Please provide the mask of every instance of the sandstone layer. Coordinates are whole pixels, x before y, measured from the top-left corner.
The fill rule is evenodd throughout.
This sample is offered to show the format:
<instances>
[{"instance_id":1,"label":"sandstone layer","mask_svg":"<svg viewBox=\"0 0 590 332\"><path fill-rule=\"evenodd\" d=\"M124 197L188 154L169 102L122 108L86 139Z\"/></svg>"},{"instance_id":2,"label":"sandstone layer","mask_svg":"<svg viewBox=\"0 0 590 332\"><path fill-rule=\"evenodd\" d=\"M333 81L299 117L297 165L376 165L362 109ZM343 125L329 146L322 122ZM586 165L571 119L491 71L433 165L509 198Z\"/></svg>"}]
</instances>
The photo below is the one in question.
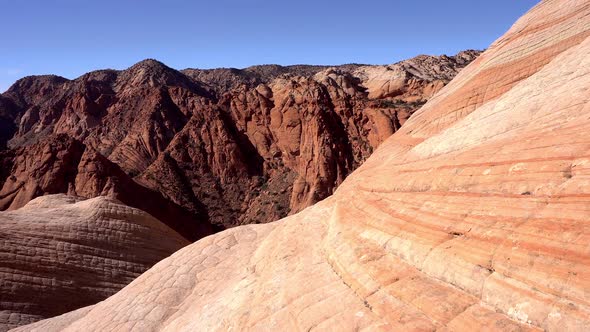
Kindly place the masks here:
<instances>
[{"instance_id":1,"label":"sandstone layer","mask_svg":"<svg viewBox=\"0 0 590 332\"><path fill-rule=\"evenodd\" d=\"M189 243L185 238L143 211L128 207L115 200L103 197L86 200L60 194L36 198L16 211L0 212L0 332L96 303L115 293L156 263Z\"/></svg>"},{"instance_id":2,"label":"sandstone layer","mask_svg":"<svg viewBox=\"0 0 590 332\"><path fill-rule=\"evenodd\" d=\"M546 0L537 5L484 53L435 96L338 188L333 196L297 214L274 223L233 228L198 241L157 264L117 294L96 305L19 329L29 331L64 331L161 330L167 331L296 330L526 331L530 330L585 331L590 325L590 144L586 134L590 128L590 2L583 0Z\"/></svg>"},{"instance_id":3,"label":"sandstone layer","mask_svg":"<svg viewBox=\"0 0 590 332\"><path fill-rule=\"evenodd\" d=\"M67 135L95 154L97 159L104 159L114 164L141 186L158 193L172 204L180 207L196 221L186 227L190 236L207 234L202 230L224 228L241 224L270 222L298 211L330 195L349 173L364 161L379 144L399 128L410 115L480 53L475 51L466 51L452 57L421 56L388 66L256 66L244 69L174 70L155 60L145 60L123 71L105 70L92 72L74 80L53 76L28 77L20 80L0 97L0 148L5 145L18 160L2 162L14 165L14 170L0 173L0 184L8 177L17 177L18 181L6 181L0 192L0 208L14 209L24 205L29 200L45 193L68 192L68 184L61 178L51 179L50 172L41 179L22 172L22 159L50 168L76 170L78 158L70 153L56 151L51 158L36 159L28 147L40 144L44 146L58 135ZM121 177L120 171L110 174L111 167L103 167L102 179ZM145 210L167 223L176 218L161 218L167 211ZM92 197L102 193L101 189L75 193ZM117 193L119 187L109 191L123 197L138 196L142 194ZM127 204L144 210L144 206L122 199ZM55 181L55 187L41 184Z\"/></svg>"}]
</instances>

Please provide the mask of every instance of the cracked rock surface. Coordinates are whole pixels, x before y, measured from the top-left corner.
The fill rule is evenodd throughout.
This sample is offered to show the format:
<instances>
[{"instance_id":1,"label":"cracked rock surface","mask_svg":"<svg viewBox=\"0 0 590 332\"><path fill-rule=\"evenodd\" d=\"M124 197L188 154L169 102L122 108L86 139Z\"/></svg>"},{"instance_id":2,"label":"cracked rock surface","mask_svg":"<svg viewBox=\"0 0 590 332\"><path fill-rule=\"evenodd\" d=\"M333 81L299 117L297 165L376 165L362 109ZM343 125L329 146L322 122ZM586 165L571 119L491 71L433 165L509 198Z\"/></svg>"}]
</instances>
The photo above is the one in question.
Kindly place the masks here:
<instances>
[{"instance_id":1,"label":"cracked rock surface","mask_svg":"<svg viewBox=\"0 0 590 332\"><path fill-rule=\"evenodd\" d=\"M93 306L24 327L19 331L118 331L122 330L205 331L256 330L419 331L587 331L590 321L590 144L587 133L590 129L590 2L583 0L546 0L537 5L484 53L437 94L340 186L333 196L297 214L275 223L237 227L203 239L166 258L112 297Z\"/></svg>"}]
</instances>

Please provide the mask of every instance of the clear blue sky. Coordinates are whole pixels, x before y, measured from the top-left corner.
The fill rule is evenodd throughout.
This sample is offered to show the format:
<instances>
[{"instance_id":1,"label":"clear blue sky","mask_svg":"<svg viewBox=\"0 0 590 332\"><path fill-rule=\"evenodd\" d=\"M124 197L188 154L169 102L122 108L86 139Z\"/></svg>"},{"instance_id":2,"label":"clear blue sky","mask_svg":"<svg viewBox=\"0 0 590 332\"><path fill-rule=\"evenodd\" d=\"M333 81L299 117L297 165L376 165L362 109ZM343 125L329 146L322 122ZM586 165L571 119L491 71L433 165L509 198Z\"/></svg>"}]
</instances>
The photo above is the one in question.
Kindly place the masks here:
<instances>
[{"instance_id":1,"label":"clear blue sky","mask_svg":"<svg viewBox=\"0 0 590 332\"><path fill-rule=\"evenodd\" d=\"M72 78L92 70L104 68L123 69L145 58L155 58L174 68L244 67L256 64L325 64L360 63L381 64L390 63L419 54L453 54L467 48L483 49L508 29L516 19L538 2L538 0L496 0L492 1L466 0L358 0L354 1L342 0L217 0L203 1L159 0L0 0L0 91L7 89L15 80L26 75L50 73Z\"/></svg>"}]
</instances>

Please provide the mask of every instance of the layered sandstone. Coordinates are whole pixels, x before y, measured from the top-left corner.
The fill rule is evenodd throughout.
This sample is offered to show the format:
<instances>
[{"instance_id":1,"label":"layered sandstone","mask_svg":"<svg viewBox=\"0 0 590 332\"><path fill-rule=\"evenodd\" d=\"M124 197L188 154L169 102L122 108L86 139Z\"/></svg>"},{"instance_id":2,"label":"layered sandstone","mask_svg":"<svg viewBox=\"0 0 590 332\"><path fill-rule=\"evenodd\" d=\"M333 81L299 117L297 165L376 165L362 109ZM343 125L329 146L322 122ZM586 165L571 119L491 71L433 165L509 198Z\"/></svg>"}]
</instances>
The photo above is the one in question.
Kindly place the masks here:
<instances>
[{"instance_id":1,"label":"layered sandstone","mask_svg":"<svg viewBox=\"0 0 590 332\"><path fill-rule=\"evenodd\" d=\"M19 210L0 213L0 331L57 315L98 302L115 293L157 262L189 243L186 239L143 211L128 207L115 200L103 197L85 200L61 194L36 198Z\"/></svg>"},{"instance_id":2,"label":"layered sandstone","mask_svg":"<svg viewBox=\"0 0 590 332\"><path fill-rule=\"evenodd\" d=\"M398 129L412 113L478 55L477 51L467 51L451 57L422 56L387 66L344 65L335 67L298 65L285 67L273 65L251 67L244 69L174 70L155 60L145 60L123 71L105 70L92 72L73 80L52 76L27 77L19 81L0 97L0 149L7 145L16 153L23 153L23 148L50 140L61 134L69 136L116 165L141 186L158 192L171 204L180 206L204 225L212 224L222 228L241 224L270 222L298 211L330 195L351 171L360 165L381 142ZM67 186L53 187L27 185L18 196L12 183L0 191L2 208L16 208L42 193L68 192ZM43 161L60 169L76 167L65 152ZM63 179L48 180L49 173L45 179L31 178L25 182L63 182ZM18 177L19 169L15 169L7 175ZM94 198L101 191L84 192ZM122 200L142 210L146 207ZM104 173L103 177L121 176Z\"/></svg>"},{"instance_id":3,"label":"layered sandstone","mask_svg":"<svg viewBox=\"0 0 590 332\"><path fill-rule=\"evenodd\" d=\"M237 227L203 239L162 261L114 296L97 305L22 328L27 331L196 330L393 330L446 331L505 330L586 331L590 323L590 224L590 175L587 133L590 127L590 4L583 0L543 0L433 98L339 187L333 196L297 214L275 223Z\"/></svg>"}]
</instances>

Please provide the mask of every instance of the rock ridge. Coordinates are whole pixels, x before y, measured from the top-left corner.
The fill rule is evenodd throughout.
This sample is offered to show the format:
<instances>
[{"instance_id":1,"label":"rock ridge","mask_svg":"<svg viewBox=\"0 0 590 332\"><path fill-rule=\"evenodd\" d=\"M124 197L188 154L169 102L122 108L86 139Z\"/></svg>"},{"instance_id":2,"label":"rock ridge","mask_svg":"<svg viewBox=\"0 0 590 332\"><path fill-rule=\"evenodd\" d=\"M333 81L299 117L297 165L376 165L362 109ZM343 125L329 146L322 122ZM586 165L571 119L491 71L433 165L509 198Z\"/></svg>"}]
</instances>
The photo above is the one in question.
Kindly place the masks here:
<instances>
[{"instance_id":1,"label":"rock ridge","mask_svg":"<svg viewBox=\"0 0 590 332\"><path fill-rule=\"evenodd\" d=\"M481 52L466 51L454 56L421 56L387 66L349 65L334 66L278 65L253 66L243 69L175 70L154 59L146 59L125 70L97 70L71 81L57 76L41 76L22 78L0 97L0 145L14 151L50 140L57 135L67 135L103 156L142 186L157 192L167 200L200 217L201 222L221 229L243 224L269 222L297 212L326 197L390 135L400 128L410 115ZM22 206L31 198L47 193L39 188L13 205L3 204L4 208ZM58 155L50 162L69 163ZM5 196L13 187L1 191ZM66 193L68 189L63 186L60 192Z\"/></svg>"}]
</instances>

